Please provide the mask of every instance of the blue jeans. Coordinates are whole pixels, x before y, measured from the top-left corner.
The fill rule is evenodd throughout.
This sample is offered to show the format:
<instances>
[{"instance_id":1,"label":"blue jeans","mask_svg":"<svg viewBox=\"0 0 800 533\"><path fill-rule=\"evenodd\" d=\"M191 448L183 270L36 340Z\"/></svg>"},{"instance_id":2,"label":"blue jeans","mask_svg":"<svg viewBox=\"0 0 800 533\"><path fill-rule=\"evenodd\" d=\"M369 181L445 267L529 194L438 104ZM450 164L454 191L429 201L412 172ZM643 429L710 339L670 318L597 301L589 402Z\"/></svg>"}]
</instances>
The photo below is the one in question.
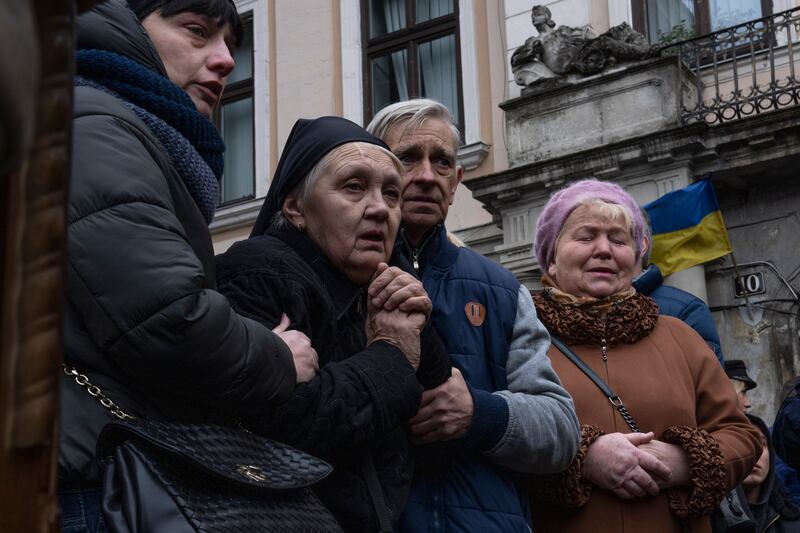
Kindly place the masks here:
<instances>
[{"instance_id":1,"label":"blue jeans","mask_svg":"<svg viewBox=\"0 0 800 533\"><path fill-rule=\"evenodd\" d=\"M62 533L107 533L101 512L102 491L98 489L79 492L69 492L59 494L59 500L62 516Z\"/></svg>"}]
</instances>

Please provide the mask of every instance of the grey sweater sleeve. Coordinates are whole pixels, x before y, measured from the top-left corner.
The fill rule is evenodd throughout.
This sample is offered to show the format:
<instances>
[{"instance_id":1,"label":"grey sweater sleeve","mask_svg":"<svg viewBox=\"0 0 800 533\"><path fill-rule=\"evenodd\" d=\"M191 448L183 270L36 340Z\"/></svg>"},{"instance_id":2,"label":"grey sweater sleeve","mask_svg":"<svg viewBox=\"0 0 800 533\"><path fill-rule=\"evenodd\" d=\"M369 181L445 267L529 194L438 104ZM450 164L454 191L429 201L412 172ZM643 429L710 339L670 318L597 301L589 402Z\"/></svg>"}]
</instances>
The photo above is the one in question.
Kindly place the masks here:
<instances>
[{"instance_id":1,"label":"grey sweater sleeve","mask_svg":"<svg viewBox=\"0 0 800 533\"><path fill-rule=\"evenodd\" d=\"M573 459L578 447L580 436L579 424L570 395L563 387L546 354L550 344L549 334L538 319L530 294L524 286L520 286L513 335L507 362L508 390L492 393L503 397L508 404L509 418L505 434L495 446L485 454L498 464L522 472L541 474L558 472L567 468Z\"/></svg>"}]
</instances>

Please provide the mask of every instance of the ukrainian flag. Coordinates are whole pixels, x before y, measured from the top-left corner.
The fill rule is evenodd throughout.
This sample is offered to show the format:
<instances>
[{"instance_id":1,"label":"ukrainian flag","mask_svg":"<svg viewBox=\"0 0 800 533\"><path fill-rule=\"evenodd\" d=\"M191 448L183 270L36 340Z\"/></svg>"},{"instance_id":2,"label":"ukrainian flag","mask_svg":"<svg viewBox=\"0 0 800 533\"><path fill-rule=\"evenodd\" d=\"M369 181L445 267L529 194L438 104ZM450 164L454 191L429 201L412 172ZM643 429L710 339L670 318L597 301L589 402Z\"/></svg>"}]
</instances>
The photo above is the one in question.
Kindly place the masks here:
<instances>
[{"instance_id":1,"label":"ukrainian flag","mask_svg":"<svg viewBox=\"0 0 800 533\"><path fill-rule=\"evenodd\" d=\"M671 192L644 206L650 218L653 235L651 261L657 265L664 276L717 258L733 252L731 247L713 187L708 179L703 179L682 189Z\"/></svg>"}]
</instances>

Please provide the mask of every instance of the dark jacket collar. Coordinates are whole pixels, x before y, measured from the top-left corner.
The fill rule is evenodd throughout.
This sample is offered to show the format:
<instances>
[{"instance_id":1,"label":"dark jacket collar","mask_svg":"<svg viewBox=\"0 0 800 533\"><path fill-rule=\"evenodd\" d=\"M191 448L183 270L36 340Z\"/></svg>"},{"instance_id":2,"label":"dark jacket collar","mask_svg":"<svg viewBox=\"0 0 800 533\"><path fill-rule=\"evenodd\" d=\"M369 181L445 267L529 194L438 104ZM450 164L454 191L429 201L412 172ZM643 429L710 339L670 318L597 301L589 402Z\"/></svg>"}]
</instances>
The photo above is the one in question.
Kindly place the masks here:
<instances>
[{"instance_id":1,"label":"dark jacket collar","mask_svg":"<svg viewBox=\"0 0 800 533\"><path fill-rule=\"evenodd\" d=\"M436 268L445 269L449 268L455 261L458 255L458 248L448 240L446 227L442 224L439 224L430 230L430 231L423 239L418 249L412 245L408 237L404 228L400 230L397 241L397 245L405 257L412 261L416 253L419 266L417 271L421 273L429 263Z\"/></svg>"},{"instance_id":2,"label":"dark jacket collar","mask_svg":"<svg viewBox=\"0 0 800 533\"><path fill-rule=\"evenodd\" d=\"M636 290L638 292L648 296L656 289L662 285L663 281L663 277L658 267L654 264L650 264L646 270L645 270L636 277L633 282L633 286Z\"/></svg>"},{"instance_id":3,"label":"dark jacket collar","mask_svg":"<svg viewBox=\"0 0 800 533\"><path fill-rule=\"evenodd\" d=\"M325 254L307 234L299 231L291 226L281 229L271 228L265 233L282 241L291 247L309 266L319 278L323 286L328 293L333 304L337 319L339 320L361 293L361 288L355 285L331 263Z\"/></svg>"}]
</instances>

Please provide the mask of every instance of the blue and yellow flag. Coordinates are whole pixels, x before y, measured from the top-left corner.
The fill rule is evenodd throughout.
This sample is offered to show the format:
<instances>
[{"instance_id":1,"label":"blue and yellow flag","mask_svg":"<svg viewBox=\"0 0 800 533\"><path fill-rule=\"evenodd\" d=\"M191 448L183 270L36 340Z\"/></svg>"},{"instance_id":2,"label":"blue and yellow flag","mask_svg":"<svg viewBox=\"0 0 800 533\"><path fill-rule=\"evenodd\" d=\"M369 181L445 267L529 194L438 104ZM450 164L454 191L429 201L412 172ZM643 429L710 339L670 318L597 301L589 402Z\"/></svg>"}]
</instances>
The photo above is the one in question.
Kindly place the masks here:
<instances>
[{"instance_id":1,"label":"blue and yellow flag","mask_svg":"<svg viewBox=\"0 0 800 533\"><path fill-rule=\"evenodd\" d=\"M683 189L673 191L644 206L650 218L653 236L651 262L656 264L664 276L717 258L732 252L731 247L713 187L708 179L703 179Z\"/></svg>"}]
</instances>

